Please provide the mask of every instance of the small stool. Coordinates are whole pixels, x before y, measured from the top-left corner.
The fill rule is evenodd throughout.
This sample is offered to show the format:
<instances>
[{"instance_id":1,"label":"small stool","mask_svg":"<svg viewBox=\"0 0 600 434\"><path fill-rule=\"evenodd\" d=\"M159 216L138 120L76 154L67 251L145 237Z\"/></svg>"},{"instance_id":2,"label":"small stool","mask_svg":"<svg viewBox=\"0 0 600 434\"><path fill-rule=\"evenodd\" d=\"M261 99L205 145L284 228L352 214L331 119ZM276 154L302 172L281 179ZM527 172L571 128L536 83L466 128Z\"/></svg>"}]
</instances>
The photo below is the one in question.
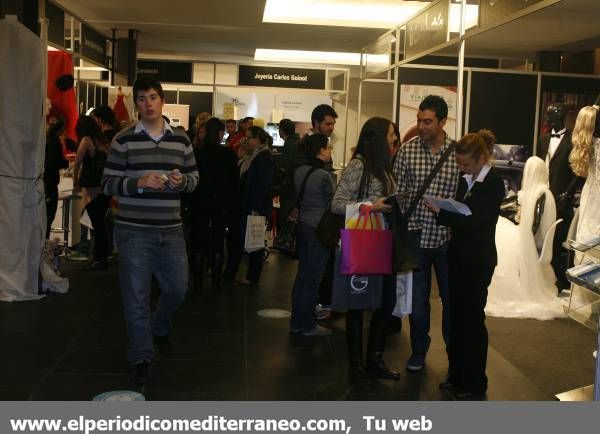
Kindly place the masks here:
<instances>
[{"instance_id":1,"label":"small stool","mask_svg":"<svg viewBox=\"0 0 600 434\"><path fill-rule=\"evenodd\" d=\"M70 222L70 215L71 201L81 199L81 196L70 191L68 194L63 196L59 195L59 198L62 202L62 228L59 229L63 231L63 238L65 257L69 258L69 244ZM60 193L66 193L65 191Z\"/></svg>"}]
</instances>

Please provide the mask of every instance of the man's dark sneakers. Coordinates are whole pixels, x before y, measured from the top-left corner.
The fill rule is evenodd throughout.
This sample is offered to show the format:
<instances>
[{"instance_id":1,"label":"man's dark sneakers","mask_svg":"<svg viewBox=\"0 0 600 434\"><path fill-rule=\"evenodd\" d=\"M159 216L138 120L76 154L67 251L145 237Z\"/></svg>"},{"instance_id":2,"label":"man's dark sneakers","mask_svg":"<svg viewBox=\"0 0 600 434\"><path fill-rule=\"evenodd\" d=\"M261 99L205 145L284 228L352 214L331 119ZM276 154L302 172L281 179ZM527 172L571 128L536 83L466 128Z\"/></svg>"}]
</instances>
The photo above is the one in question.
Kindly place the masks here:
<instances>
[{"instance_id":1,"label":"man's dark sneakers","mask_svg":"<svg viewBox=\"0 0 600 434\"><path fill-rule=\"evenodd\" d=\"M170 358L172 356L173 348L172 344L170 341L168 333L167 335L161 336L154 335L154 342L157 349L160 355L166 358Z\"/></svg>"},{"instance_id":2,"label":"man's dark sneakers","mask_svg":"<svg viewBox=\"0 0 600 434\"><path fill-rule=\"evenodd\" d=\"M130 378L132 382L138 385L142 385L146 382L149 372L150 367L150 363L146 361L143 361L137 364L136 364L131 367Z\"/></svg>"},{"instance_id":3,"label":"man's dark sneakers","mask_svg":"<svg viewBox=\"0 0 600 434\"><path fill-rule=\"evenodd\" d=\"M442 390L449 391L455 388L456 384L450 379L447 379L447 380L439 384L439 389Z\"/></svg>"},{"instance_id":4,"label":"man's dark sneakers","mask_svg":"<svg viewBox=\"0 0 600 434\"><path fill-rule=\"evenodd\" d=\"M106 260L94 260L84 267L85 270L106 270L108 269L108 265Z\"/></svg>"},{"instance_id":5,"label":"man's dark sneakers","mask_svg":"<svg viewBox=\"0 0 600 434\"><path fill-rule=\"evenodd\" d=\"M417 372L423 370L425 362L425 355L412 354L408 360L407 362L406 369L411 372Z\"/></svg>"}]
</instances>

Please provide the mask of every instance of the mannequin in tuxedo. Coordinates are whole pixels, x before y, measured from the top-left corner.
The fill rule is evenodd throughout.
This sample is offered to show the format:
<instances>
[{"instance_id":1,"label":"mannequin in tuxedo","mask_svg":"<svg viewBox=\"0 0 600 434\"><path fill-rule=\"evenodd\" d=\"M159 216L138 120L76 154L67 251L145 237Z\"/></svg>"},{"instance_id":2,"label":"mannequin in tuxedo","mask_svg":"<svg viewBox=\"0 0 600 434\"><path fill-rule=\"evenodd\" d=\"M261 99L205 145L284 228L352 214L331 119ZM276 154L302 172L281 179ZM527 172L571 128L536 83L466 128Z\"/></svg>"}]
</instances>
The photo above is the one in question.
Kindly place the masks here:
<instances>
[{"instance_id":1,"label":"mannequin in tuxedo","mask_svg":"<svg viewBox=\"0 0 600 434\"><path fill-rule=\"evenodd\" d=\"M567 261L567 253L561 244L565 241L573 216L573 198L576 191L581 188L585 180L575 175L572 170L569 163L569 157L572 147L571 132L565 128L566 107L561 103L552 103L547 108L545 118L547 123L552 126L551 133L540 137L538 141L537 156L546 162L549 172L549 187L555 199L557 211L557 219L563 219L562 223L557 226L554 239L552 264L557 280L558 292L571 286L565 276L565 272L569 265Z\"/></svg>"}]
</instances>

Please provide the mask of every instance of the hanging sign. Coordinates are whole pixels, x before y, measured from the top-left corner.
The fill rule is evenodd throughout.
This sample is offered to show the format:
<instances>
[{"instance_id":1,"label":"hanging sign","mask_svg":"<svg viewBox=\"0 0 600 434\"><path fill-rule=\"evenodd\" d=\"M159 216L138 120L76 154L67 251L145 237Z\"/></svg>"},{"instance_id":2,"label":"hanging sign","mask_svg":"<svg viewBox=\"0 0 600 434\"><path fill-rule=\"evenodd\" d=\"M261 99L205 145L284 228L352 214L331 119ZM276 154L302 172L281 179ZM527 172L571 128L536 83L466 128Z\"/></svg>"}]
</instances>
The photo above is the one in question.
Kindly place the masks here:
<instances>
[{"instance_id":1,"label":"hanging sign","mask_svg":"<svg viewBox=\"0 0 600 434\"><path fill-rule=\"evenodd\" d=\"M108 66L106 51L107 47L106 38L100 33L83 23L81 24L81 52L82 56L94 62L104 66Z\"/></svg>"},{"instance_id":2,"label":"hanging sign","mask_svg":"<svg viewBox=\"0 0 600 434\"><path fill-rule=\"evenodd\" d=\"M448 41L448 30L449 4L448 0L440 0L409 21L406 26L405 47L405 58L410 58Z\"/></svg>"},{"instance_id":3,"label":"hanging sign","mask_svg":"<svg viewBox=\"0 0 600 434\"><path fill-rule=\"evenodd\" d=\"M325 89L325 70L293 68L256 66L239 65L238 84L245 86L258 86L312 89Z\"/></svg>"},{"instance_id":4,"label":"hanging sign","mask_svg":"<svg viewBox=\"0 0 600 434\"><path fill-rule=\"evenodd\" d=\"M237 108L233 102L226 102L224 103L223 104L223 119L238 119L237 114Z\"/></svg>"},{"instance_id":5,"label":"hanging sign","mask_svg":"<svg viewBox=\"0 0 600 434\"><path fill-rule=\"evenodd\" d=\"M45 8L45 14L48 21L48 41L61 47L65 47L65 15L63 10L49 1L46 1Z\"/></svg>"},{"instance_id":6,"label":"hanging sign","mask_svg":"<svg viewBox=\"0 0 600 434\"><path fill-rule=\"evenodd\" d=\"M161 82L180 83L192 83L192 62L179 62L138 60L137 65L137 75L152 76Z\"/></svg>"},{"instance_id":7,"label":"hanging sign","mask_svg":"<svg viewBox=\"0 0 600 434\"><path fill-rule=\"evenodd\" d=\"M543 0L489 0L480 2L479 8L480 26L483 29L503 20L514 14L530 7Z\"/></svg>"}]
</instances>

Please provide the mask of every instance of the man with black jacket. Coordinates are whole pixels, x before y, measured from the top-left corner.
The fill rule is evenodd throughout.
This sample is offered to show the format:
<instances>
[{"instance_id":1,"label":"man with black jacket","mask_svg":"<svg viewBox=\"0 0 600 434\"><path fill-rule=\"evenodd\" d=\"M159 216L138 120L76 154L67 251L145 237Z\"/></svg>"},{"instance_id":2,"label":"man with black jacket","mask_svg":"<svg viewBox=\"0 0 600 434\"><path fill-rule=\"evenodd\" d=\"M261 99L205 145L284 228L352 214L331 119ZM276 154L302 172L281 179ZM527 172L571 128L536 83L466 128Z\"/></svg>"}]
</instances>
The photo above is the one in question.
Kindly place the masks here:
<instances>
[{"instance_id":1,"label":"man with black jacket","mask_svg":"<svg viewBox=\"0 0 600 434\"><path fill-rule=\"evenodd\" d=\"M565 273L569 265L562 245L566 238L574 215L573 206L574 193L583 186L585 179L577 176L573 173L569 163L569 157L572 147L571 131L567 130L565 126L566 109L563 103L552 103L546 109L546 120L552 127L551 133L540 137L537 146L537 156L546 162L549 172L549 187L556 201L557 219L563 219L556 229L553 246L552 266L556 275L558 291L569 288L570 284L566 278Z\"/></svg>"}]
</instances>

